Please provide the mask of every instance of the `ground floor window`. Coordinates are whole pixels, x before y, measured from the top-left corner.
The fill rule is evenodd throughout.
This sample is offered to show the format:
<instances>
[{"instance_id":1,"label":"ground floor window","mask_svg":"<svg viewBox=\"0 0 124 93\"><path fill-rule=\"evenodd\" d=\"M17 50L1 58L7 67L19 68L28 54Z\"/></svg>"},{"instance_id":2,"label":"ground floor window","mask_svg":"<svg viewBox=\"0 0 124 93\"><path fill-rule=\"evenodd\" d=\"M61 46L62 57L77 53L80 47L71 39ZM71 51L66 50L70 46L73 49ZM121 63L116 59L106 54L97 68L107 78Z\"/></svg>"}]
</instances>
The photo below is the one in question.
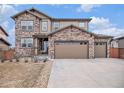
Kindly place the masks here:
<instances>
[{"instance_id":1,"label":"ground floor window","mask_svg":"<svg viewBox=\"0 0 124 93\"><path fill-rule=\"evenodd\" d=\"M33 45L33 38L31 38L27 37L29 38L25 37L23 38L21 38L21 47L26 48L34 46Z\"/></svg>"}]
</instances>

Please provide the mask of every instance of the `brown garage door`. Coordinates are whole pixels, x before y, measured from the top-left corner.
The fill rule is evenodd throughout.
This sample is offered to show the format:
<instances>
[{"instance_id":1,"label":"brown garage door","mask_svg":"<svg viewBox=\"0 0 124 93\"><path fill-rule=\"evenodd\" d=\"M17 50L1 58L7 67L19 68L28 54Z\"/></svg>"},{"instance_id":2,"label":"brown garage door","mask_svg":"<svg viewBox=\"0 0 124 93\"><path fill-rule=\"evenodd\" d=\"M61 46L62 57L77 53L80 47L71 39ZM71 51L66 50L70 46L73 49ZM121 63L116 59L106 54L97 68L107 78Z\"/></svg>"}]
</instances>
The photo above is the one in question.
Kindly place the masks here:
<instances>
[{"instance_id":1,"label":"brown garage door","mask_svg":"<svg viewBox=\"0 0 124 93\"><path fill-rule=\"evenodd\" d=\"M88 58L88 43L86 42L59 42L55 43L55 58L58 59L79 59Z\"/></svg>"},{"instance_id":2,"label":"brown garage door","mask_svg":"<svg viewBox=\"0 0 124 93\"><path fill-rule=\"evenodd\" d=\"M107 46L106 48L107 44L104 42L95 42L95 51L94 49L95 54L95 58L106 58L107 54Z\"/></svg>"}]
</instances>

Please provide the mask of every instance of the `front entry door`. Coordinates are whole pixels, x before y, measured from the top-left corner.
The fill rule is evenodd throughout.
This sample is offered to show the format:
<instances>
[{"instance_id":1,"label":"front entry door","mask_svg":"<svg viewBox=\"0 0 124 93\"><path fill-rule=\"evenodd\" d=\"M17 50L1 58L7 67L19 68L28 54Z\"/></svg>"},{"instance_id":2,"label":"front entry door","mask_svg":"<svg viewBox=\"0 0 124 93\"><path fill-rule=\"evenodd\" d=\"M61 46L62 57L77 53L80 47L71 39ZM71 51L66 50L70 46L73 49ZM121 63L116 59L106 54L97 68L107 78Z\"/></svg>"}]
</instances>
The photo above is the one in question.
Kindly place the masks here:
<instances>
[{"instance_id":1,"label":"front entry door","mask_svg":"<svg viewBox=\"0 0 124 93\"><path fill-rule=\"evenodd\" d=\"M41 54L48 54L48 38L42 38L40 41L40 48Z\"/></svg>"},{"instance_id":2,"label":"front entry door","mask_svg":"<svg viewBox=\"0 0 124 93\"><path fill-rule=\"evenodd\" d=\"M48 41L44 41L43 44L43 49L44 53L48 53Z\"/></svg>"}]
</instances>

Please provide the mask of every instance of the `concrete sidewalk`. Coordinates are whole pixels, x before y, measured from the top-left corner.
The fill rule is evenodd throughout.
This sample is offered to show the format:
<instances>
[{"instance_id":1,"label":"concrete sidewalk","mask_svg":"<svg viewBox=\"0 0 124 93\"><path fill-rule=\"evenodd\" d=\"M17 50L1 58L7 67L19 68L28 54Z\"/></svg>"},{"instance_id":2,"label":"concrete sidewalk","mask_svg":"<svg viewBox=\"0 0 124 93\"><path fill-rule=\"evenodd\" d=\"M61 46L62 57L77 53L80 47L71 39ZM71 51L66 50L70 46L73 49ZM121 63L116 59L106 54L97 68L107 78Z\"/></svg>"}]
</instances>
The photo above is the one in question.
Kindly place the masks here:
<instances>
[{"instance_id":1,"label":"concrete sidewalk","mask_svg":"<svg viewBox=\"0 0 124 93\"><path fill-rule=\"evenodd\" d=\"M120 59L105 59L101 58L103 59L56 59L53 64L52 70L49 81L48 86L48 88L109 88L124 87L124 60Z\"/></svg>"}]
</instances>

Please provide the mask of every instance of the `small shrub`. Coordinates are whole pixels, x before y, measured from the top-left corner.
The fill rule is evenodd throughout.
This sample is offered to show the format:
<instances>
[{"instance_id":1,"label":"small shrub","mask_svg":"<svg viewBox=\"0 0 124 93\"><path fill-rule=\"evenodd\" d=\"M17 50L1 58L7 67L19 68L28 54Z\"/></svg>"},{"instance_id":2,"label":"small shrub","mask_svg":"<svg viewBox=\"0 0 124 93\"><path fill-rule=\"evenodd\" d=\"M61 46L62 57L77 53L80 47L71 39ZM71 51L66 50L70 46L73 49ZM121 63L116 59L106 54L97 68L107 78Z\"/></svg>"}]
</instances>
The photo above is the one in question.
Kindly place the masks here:
<instances>
[{"instance_id":1,"label":"small shrub","mask_svg":"<svg viewBox=\"0 0 124 93\"><path fill-rule=\"evenodd\" d=\"M34 63L37 63L39 61L35 60L34 59Z\"/></svg>"},{"instance_id":2,"label":"small shrub","mask_svg":"<svg viewBox=\"0 0 124 93\"><path fill-rule=\"evenodd\" d=\"M12 58L11 60L10 58L10 62L13 62Z\"/></svg>"},{"instance_id":3,"label":"small shrub","mask_svg":"<svg viewBox=\"0 0 124 93\"><path fill-rule=\"evenodd\" d=\"M16 62L19 62L19 59L16 59Z\"/></svg>"},{"instance_id":4,"label":"small shrub","mask_svg":"<svg viewBox=\"0 0 124 93\"><path fill-rule=\"evenodd\" d=\"M44 59L43 61L44 63L47 62L47 59Z\"/></svg>"},{"instance_id":5,"label":"small shrub","mask_svg":"<svg viewBox=\"0 0 124 93\"><path fill-rule=\"evenodd\" d=\"M25 63L28 63L28 60L25 60Z\"/></svg>"},{"instance_id":6,"label":"small shrub","mask_svg":"<svg viewBox=\"0 0 124 93\"><path fill-rule=\"evenodd\" d=\"M6 61L3 59L2 58L1 63L4 63Z\"/></svg>"}]
</instances>

